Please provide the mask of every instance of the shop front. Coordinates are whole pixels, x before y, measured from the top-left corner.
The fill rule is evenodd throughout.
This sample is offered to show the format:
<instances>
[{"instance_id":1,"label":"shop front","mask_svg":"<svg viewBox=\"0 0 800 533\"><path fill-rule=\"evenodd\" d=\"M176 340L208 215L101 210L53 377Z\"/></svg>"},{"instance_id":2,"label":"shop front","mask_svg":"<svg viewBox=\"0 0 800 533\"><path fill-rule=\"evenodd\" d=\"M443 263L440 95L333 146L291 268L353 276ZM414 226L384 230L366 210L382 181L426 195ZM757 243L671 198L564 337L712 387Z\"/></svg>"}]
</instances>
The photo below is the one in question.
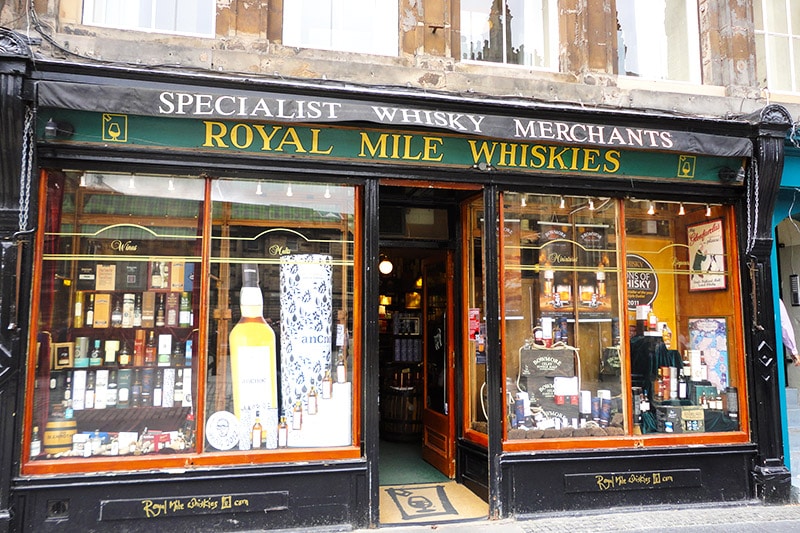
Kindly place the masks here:
<instances>
[{"instance_id":1,"label":"shop front","mask_svg":"<svg viewBox=\"0 0 800 533\"><path fill-rule=\"evenodd\" d=\"M18 269L4 266L20 318L16 471L10 483L15 524L23 529L176 530L310 527L325 524L379 525L390 475L382 469L386 442L406 444L440 476L482 498L489 518L623 505L788 498L788 472L782 466L775 363L765 359L774 344L771 310L761 308L769 293L770 225L788 117L774 105L756 117L715 121L395 92L368 92L322 84L256 83L224 78L163 75L43 62L33 72L22 62L4 73L20 132L4 141L22 160L21 207Z\"/></svg>"}]
</instances>

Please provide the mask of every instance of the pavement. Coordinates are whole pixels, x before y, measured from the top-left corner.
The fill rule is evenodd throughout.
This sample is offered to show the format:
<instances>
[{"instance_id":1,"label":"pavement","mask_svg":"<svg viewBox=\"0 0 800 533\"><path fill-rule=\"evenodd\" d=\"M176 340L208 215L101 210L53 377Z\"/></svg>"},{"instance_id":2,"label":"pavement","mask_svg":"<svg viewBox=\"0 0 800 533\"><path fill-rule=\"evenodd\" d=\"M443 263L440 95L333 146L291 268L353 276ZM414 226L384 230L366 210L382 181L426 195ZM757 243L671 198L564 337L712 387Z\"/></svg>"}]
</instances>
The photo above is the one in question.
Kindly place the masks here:
<instances>
[{"instance_id":1,"label":"pavement","mask_svg":"<svg viewBox=\"0 0 800 533\"><path fill-rule=\"evenodd\" d=\"M718 532L733 533L779 533L800 531L800 504L766 505L759 501L743 501L721 504L694 504L610 509L538 515L513 519L473 521L430 525L382 526L378 529L358 529L357 532L400 533L552 533L657 532L714 533Z\"/></svg>"}]
</instances>

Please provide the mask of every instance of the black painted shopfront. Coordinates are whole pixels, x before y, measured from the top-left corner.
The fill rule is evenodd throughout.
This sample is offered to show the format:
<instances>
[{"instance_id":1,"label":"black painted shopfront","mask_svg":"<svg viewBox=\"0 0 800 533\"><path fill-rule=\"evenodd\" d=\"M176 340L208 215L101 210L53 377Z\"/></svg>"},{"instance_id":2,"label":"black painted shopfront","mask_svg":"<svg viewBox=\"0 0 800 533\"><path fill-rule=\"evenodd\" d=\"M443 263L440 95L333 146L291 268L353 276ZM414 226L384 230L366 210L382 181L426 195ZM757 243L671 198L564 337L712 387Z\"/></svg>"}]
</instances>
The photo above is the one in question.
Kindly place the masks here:
<instances>
[{"instance_id":1,"label":"black painted shopfront","mask_svg":"<svg viewBox=\"0 0 800 533\"><path fill-rule=\"evenodd\" d=\"M488 502L488 518L618 506L748 500L787 501L791 477L783 465L776 362L770 274L771 222L790 117L780 106L767 106L759 115L719 120L502 99L461 98L404 91L352 89L332 83L256 81L27 60L25 44L9 35L0 67L3 163L0 355L0 506L7 529L176 530L273 529L331 524L379 526L380 444L383 437L415 441L425 462Z\"/></svg>"}]
</instances>

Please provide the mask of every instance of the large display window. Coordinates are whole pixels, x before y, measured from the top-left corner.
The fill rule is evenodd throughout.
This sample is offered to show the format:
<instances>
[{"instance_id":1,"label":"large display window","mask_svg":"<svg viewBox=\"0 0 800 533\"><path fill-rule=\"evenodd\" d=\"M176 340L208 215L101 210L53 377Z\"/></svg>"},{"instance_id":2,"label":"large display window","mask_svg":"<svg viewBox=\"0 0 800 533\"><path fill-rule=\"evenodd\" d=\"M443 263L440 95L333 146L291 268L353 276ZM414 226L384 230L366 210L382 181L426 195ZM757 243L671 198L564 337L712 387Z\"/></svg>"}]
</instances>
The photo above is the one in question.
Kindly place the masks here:
<instances>
[{"instance_id":1,"label":"large display window","mask_svg":"<svg viewBox=\"0 0 800 533\"><path fill-rule=\"evenodd\" d=\"M352 382L358 363L354 330L356 188L336 184L71 171L44 171L37 249L27 401L24 473L141 468L143 464L184 465L280 460L355 457L355 389Z\"/></svg>"},{"instance_id":2,"label":"large display window","mask_svg":"<svg viewBox=\"0 0 800 533\"><path fill-rule=\"evenodd\" d=\"M646 199L529 194L515 190L501 193L502 232L498 230L502 359L505 378L504 446L507 450L562 447L566 438L576 446L603 438L605 445L651 445L674 442L746 442L746 393L736 235L732 206ZM467 353L468 435L486 433L485 354L482 349L484 324L481 291L485 275L479 267L483 218L479 206L475 206L468 222L469 261L474 265L467 296L470 331Z\"/></svg>"}]
</instances>

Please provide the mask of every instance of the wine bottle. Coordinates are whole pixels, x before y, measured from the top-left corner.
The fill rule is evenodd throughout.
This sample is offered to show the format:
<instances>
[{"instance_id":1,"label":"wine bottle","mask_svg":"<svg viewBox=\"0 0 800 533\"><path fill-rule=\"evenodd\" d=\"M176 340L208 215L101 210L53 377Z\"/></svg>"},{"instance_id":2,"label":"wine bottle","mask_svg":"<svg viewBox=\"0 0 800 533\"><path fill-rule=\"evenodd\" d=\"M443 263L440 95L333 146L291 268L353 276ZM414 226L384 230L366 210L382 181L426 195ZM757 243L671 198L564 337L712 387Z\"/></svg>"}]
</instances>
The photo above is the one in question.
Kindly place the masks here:
<instances>
[{"instance_id":1,"label":"wine bottle","mask_svg":"<svg viewBox=\"0 0 800 533\"><path fill-rule=\"evenodd\" d=\"M263 316L263 297L259 285L257 265L245 264L243 268L243 283L240 294L241 318L231 331L229 339L233 388L234 414L241 420L253 415L243 411L250 409L253 413L257 407L263 413L268 409L277 409L276 335ZM268 448L273 443L267 442Z\"/></svg>"},{"instance_id":2,"label":"wine bottle","mask_svg":"<svg viewBox=\"0 0 800 533\"><path fill-rule=\"evenodd\" d=\"M41 440L39 434L39 427L34 425L31 438L30 447L30 458L33 459L37 457L41 454L42 449L42 445Z\"/></svg>"}]
</instances>

